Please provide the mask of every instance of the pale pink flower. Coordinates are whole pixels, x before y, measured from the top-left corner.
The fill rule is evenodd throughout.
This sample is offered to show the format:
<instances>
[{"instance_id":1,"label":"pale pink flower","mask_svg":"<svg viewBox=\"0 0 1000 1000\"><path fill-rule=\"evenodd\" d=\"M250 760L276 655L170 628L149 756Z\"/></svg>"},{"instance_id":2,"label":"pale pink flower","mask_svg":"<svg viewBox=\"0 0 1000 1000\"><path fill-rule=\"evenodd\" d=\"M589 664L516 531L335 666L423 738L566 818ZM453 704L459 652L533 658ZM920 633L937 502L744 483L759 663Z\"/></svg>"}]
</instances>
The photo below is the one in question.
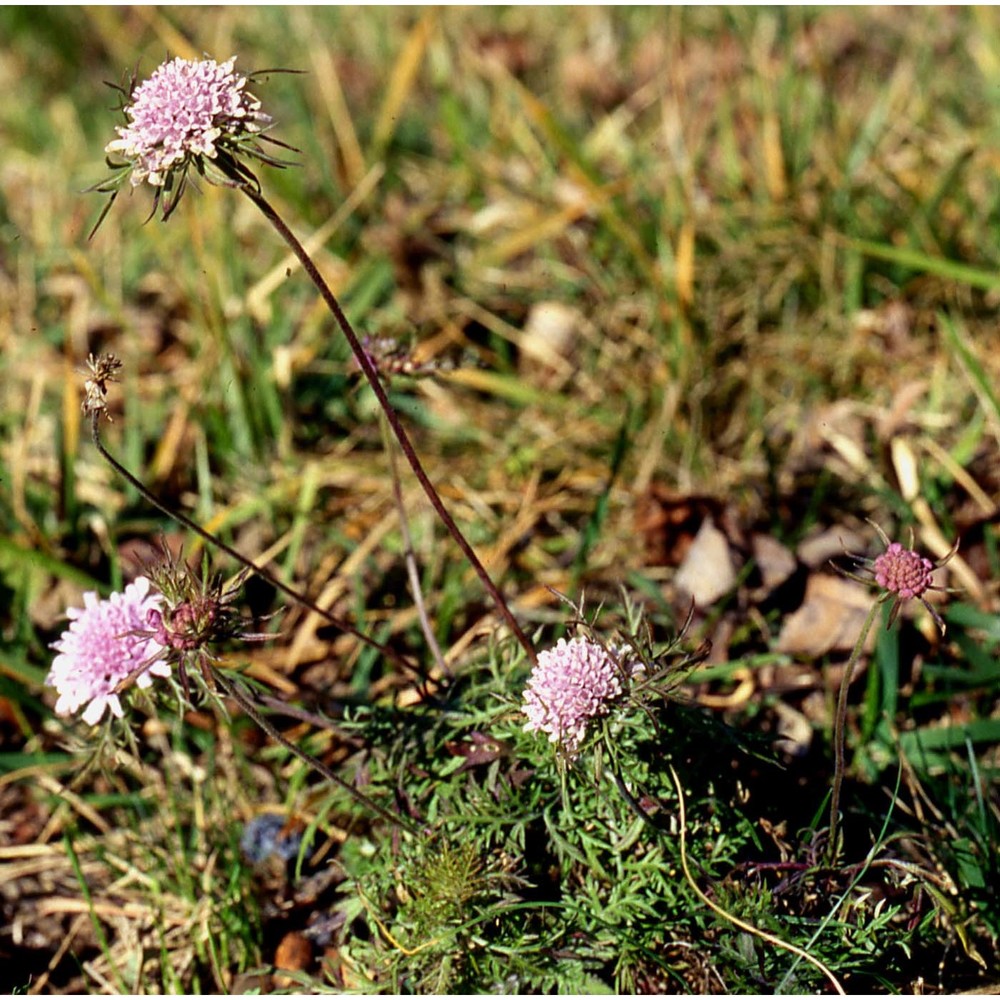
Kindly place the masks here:
<instances>
[{"instance_id":1,"label":"pale pink flower","mask_svg":"<svg viewBox=\"0 0 1000 1000\"><path fill-rule=\"evenodd\" d=\"M151 588L147 577L138 577L134 582L104 601L92 592L84 594L84 609L68 609L70 626L51 647L58 652L46 681L59 695L55 708L58 715L71 715L86 705L82 718L91 726L99 722L108 707L115 717L122 717L123 711L116 689L120 683L147 665L135 678L139 688L149 688L155 676L170 676L171 666L161 656L165 650L150 634L148 616L160 608L162 596Z\"/></svg>"},{"instance_id":2,"label":"pale pink flower","mask_svg":"<svg viewBox=\"0 0 1000 1000\"><path fill-rule=\"evenodd\" d=\"M278 168L290 165L266 151L264 144L293 149L266 134L273 119L261 110L261 102L246 89L260 74L241 75L234 71L235 56L226 61L173 59L160 65L148 79L137 85L135 76L126 87L119 87L126 124L117 127L118 137L106 146L107 162L113 175L89 189L111 195L90 235L96 232L128 178L132 187L148 182L155 190L151 217L159 212L164 221L170 217L187 189L190 168L210 183L259 191L259 182L247 163L255 160Z\"/></svg>"},{"instance_id":3,"label":"pale pink flower","mask_svg":"<svg viewBox=\"0 0 1000 1000\"><path fill-rule=\"evenodd\" d=\"M547 733L551 743L559 743L568 754L575 755L585 736L588 725L592 719L607 714L614 700L622 694L623 667L612 654L595 642L584 638L575 638L571 640L560 639L554 647L539 654L524 694L523 712L529 718L524 729Z\"/></svg>"},{"instance_id":4,"label":"pale pink flower","mask_svg":"<svg viewBox=\"0 0 1000 1000\"><path fill-rule=\"evenodd\" d=\"M260 102L246 91L247 78L234 72L234 57L220 64L211 59L191 61L178 58L164 63L146 80L134 89L124 110L130 123L116 128L119 138L106 145L106 152L117 155L131 163L131 182L134 187L147 180L153 186L165 185L172 172L204 158L214 160L227 145L237 145L249 135L260 133L272 120L260 110Z\"/></svg>"}]
</instances>

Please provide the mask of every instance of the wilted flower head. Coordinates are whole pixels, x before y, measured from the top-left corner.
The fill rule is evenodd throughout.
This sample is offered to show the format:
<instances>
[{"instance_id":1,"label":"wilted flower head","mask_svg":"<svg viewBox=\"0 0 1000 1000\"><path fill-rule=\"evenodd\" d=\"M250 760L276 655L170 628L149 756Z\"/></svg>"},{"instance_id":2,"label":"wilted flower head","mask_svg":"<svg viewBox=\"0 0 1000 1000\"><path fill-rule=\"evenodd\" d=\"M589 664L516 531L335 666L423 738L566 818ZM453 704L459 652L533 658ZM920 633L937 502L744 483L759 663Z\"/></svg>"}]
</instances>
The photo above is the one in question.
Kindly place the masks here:
<instances>
[{"instance_id":1,"label":"wilted flower head","mask_svg":"<svg viewBox=\"0 0 1000 1000\"><path fill-rule=\"evenodd\" d=\"M90 354L87 360L88 369L85 384L85 395L82 405L83 412L89 416L108 414L107 399L108 383L118 381L118 373L123 363L113 354L95 356Z\"/></svg>"},{"instance_id":2,"label":"wilted flower head","mask_svg":"<svg viewBox=\"0 0 1000 1000\"><path fill-rule=\"evenodd\" d=\"M205 565L200 572L193 569L179 556L165 552L162 558L145 569L155 587L163 596L163 604L149 610L146 619L147 634L163 647L166 655L178 668L177 674L186 699L190 701L188 678L190 672L195 672L203 678L212 672L209 668L216 658L219 645L231 640L248 641L265 641L272 638L269 634L252 632L234 604L239 593L242 577L233 588L224 589L220 580L211 576Z\"/></svg>"},{"instance_id":3,"label":"wilted flower head","mask_svg":"<svg viewBox=\"0 0 1000 1000\"><path fill-rule=\"evenodd\" d=\"M366 334L361 341L361 346L371 364L385 381L390 381L393 376L402 375L415 378L453 371L458 364L454 359L444 358L433 358L421 359L411 347L401 343L392 337L374 337ZM462 358L462 363L466 363L466 359Z\"/></svg>"},{"instance_id":4,"label":"wilted flower head","mask_svg":"<svg viewBox=\"0 0 1000 1000\"><path fill-rule=\"evenodd\" d=\"M540 652L525 691L523 710L528 719L524 729L548 733L550 742L558 743L571 755L576 753L585 736L588 724L594 718L607 714L613 701L622 694L622 665L602 646L584 637L570 640L560 639L554 648Z\"/></svg>"},{"instance_id":5,"label":"wilted flower head","mask_svg":"<svg viewBox=\"0 0 1000 1000\"><path fill-rule=\"evenodd\" d=\"M46 681L57 690L59 696L55 708L59 715L73 714L86 704L82 717L89 725L97 724L108 707L116 717L122 717L123 712L116 689L120 683L138 672L136 682L140 688L148 688L153 682L153 676L168 677L172 668L162 656L164 649L148 632L148 615L159 608L163 597L152 589L148 578L140 577L120 592L103 601L93 592L84 594L84 609L69 609L70 626L52 646L58 652Z\"/></svg>"},{"instance_id":6,"label":"wilted flower head","mask_svg":"<svg viewBox=\"0 0 1000 1000\"><path fill-rule=\"evenodd\" d=\"M163 195L163 218L169 217L184 191L188 169L193 166L210 180L231 184L256 183L256 179L240 157L250 157L279 167L285 164L264 153L259 143L272 118L261 110L260 101L247 91L248 77L234 71L235 56L226 61L173 59L160 65L146 81L122 90L126 100L122 109L128 122L116 128L119 137L106 146L110 164L118 173L94 189L112 194L112 202L127 176L133 187L147 182L157 189L154 213Z\"/></svg>"}]
</instances>

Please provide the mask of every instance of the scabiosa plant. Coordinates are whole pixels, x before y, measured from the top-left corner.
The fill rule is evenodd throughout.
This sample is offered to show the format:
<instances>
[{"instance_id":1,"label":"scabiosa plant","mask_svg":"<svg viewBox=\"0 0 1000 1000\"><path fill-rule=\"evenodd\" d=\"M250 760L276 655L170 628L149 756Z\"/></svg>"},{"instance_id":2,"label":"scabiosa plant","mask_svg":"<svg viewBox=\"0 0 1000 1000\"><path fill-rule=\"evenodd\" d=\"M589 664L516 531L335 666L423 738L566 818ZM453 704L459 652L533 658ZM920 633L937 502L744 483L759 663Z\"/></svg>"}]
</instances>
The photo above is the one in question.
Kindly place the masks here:
<instances>
[{"instance_id":1,"label":"scabiosa plant","mask_svg":"<svg viewBox=\"0 0 1000 1000\"><path fill-rule=\"evenodd\" d=\"M425 470L383 386L375 361L363 344L309 254L262 193L259 181L245 161L248 157L276 166L286 165L263 152L258 141L270 120L245 90L246 80L233 72L233 59L220 65L211 60L192 63L177 59L164 64L144 83L123 91L127 100L122 109L128 121L107 151L126 157L124 165L108 159L115 176L93 189L113 195L97 222L99 226L127 176L155 185L154 215L163 196L164 217L171 215L184 191L188 170L193 164L206 178L238 189L252 201L294 253L336 320L371 388L410 467L444 525L469 562L516 639L534 663L536 651L478 557L448 511Z\"/></svg>"},{"instance_id":2,"label":"scabiosa plant","mask_svg":"<svg viewBox=\"0 0 1000 1000\"><path fill-rule=\"evenodd\" d=\"M623 694L622 680L628 670L622 659L590 639L580 637L569 640L560 639L554 647L539 653L524 694L523 712L529 718L524 728L529 731L543 732L570 757L577 755L592 719L608 714L614 702Z\"/></svg>"},{"instance_id":3,"label":"scabiosa plant","mask_svg":"<svg viewBox=\"0 0 1000 1000\"><path fill-rule=\"evenodd\" d=\"M223 590L217 582L209 582L206 574L198 578L182 562L169 559L147 571L163 598L162 603L147 609L137 635L155 642L163 657L176 665L185 700L190 703L189 678L193 675L210 695L227 694L265 733L315 770L388 821L411 830L410 824L354 787L313 756L292 743L264 717L238 680L230 680L216 667L214 646L227 639L266 640L270 636L248 632L232 605L237 590ZM107 399L109 383L117 381L122 363L112 355L89 356L83 410L90 420L92 439L103 458L156 508L214 545L284 593L341 630L355 636L406 669L415 669L409 660L336 617L177 510L171 510L107 450L100 435L100 418L108 414ZM124 671L111 684L108 702L120 717L122 713L116 695L136 680L144 687L142 670Z\"/></svg>"},{"instance_id":4,"label":"scabiosa plant","mask_svg":"<svg viewBox=\"0 0 1000 1000\"><path fill-rule=\"evenodd\" d=\"M259 710L238 677L229 677L218 666L217 646L228 640L265 641L271 636L250 631L233 605L238 589L224 589L219 582L191 571L184 561L167 557L125 589L100 602L94 593L85 594L85 609L70 609L71 626L53 646L58 652L46 682L58 690L57 714L71 714L88 702L83 719L92 725L99 721L108 707L118 719L125 715L118 696L134 683L148 689L156 676L169 678L175 665L186 703L190 704L190 677L221 707L221 695L231 697L259 727L298 758L388 821L411 830L409 823L363 793L283 735Z\"/></svg>"},{"instance_id":5,"label":"scabiosa plant","mask_svg":"<svg viewBox=\"0 0 1000 1000\"><path fill-rule=\"evenodd\" d=\"M835 766L832 786L828 853L833 859L838 849L837 838L840 796L846 765L845 753L847 698L850 682L879 608L887 602L893 602L887 621L887 628L891 628L906 600L917 599L922 603L943 635L946 627L944 622L925 596L930 590L942 590L933 584L933 572L947 563L958 549L957 541L950 552L936 564L913 550L912 530L908 548L897 542L891 542L879 525L872 524L886 549L874 560L849 554L849 558L865 572L864 576L846 571L835 566L842 574L860 582L874 582L880 590L871 607L846 665L839 689L834 720L834 744Z\"/></svg>"},{"instance_id":6,"label":"scabiosa plant","mask_svg":"<svg viewBox=\"0 0 1000 1000\"><path fill-rule=\"evenodd\" d=\"M133 677L140 688L149 688L156 677L168 677L171 672L165 648L148 630L149 617L160 613L162 595L154 589L148 577L139 577L121 591L102 601L92 592L84 594L84 607L69 609L70 625L53 647L57 653L45 683L55 688L59 696L55 706L57 714L70 716L86 705L82 718L90 725L98 724L108 708L115 717L122 718L123 711L118 694L121 685Z\"/></svg>"}]
</instances>

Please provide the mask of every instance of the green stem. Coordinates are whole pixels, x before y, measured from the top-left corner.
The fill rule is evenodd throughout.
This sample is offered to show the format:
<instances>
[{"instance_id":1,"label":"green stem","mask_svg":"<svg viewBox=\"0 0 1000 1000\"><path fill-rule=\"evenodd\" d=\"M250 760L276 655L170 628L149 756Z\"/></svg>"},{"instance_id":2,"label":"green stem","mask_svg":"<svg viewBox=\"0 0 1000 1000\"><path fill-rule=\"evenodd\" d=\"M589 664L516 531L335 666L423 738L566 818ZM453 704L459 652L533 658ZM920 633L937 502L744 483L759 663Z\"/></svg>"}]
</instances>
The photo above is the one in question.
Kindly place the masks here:
<instances>
[{"instance_id":1,"label":"green stem","mask_svg":"<svg viewBox=\"0 0 1000 1000\"><path fill-rule=\"evenodd\" d=\"M435 511L471 565L510 629L533 663L537 661L534 647L517 622L507 603L447 509L425 471L408 436L385 391L376 368L363 346L335 296L306 250L259 190L243 177L234 177L240 190L254 203L289 247L322 297L345 337L380 406L407 461Z\"/></svg>"},{"instance_id":2,"label":"green stem","mask_svg":"<svg viewBox=\"0 0 1000 1000\"><path fill-rule=\"evenodd\" d=\"M877 599L870 608L843 674L838 694L833 732L835 767L831 794L828 854L831 864L835 862L838 852L838 841L839 807L841 792L846 766L845 746L846 742L846 721L848 692L852 676L882 601Z\"/></svg>"}]
</instances>

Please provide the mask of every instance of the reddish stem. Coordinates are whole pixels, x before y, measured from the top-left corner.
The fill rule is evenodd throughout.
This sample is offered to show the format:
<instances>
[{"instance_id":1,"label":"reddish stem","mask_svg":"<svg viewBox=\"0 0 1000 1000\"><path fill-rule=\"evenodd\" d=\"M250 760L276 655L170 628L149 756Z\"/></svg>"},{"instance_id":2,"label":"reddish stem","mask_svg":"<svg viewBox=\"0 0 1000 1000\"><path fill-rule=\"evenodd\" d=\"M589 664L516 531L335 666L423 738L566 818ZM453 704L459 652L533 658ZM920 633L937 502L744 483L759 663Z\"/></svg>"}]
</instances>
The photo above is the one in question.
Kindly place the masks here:
<instances>
[{"instance_id":1,"label":"reddish stem","mask_svg":"<svg viewBox=\"0 0 1000 1000\"><path fill-rule=\"evenodd\" d=\"M532 644L517 622L508 605L470 545L444 505L436 489L427 475L382 385L378 372L364 348L336 298L303 246L260 192L251 184L245 181L239 187L261 211L290 248L321 295L336 320L371 388L407 461L437 514L479 577L501 615L532 662L536 662L536 654Z\"/></svg>"}]
</instances>

